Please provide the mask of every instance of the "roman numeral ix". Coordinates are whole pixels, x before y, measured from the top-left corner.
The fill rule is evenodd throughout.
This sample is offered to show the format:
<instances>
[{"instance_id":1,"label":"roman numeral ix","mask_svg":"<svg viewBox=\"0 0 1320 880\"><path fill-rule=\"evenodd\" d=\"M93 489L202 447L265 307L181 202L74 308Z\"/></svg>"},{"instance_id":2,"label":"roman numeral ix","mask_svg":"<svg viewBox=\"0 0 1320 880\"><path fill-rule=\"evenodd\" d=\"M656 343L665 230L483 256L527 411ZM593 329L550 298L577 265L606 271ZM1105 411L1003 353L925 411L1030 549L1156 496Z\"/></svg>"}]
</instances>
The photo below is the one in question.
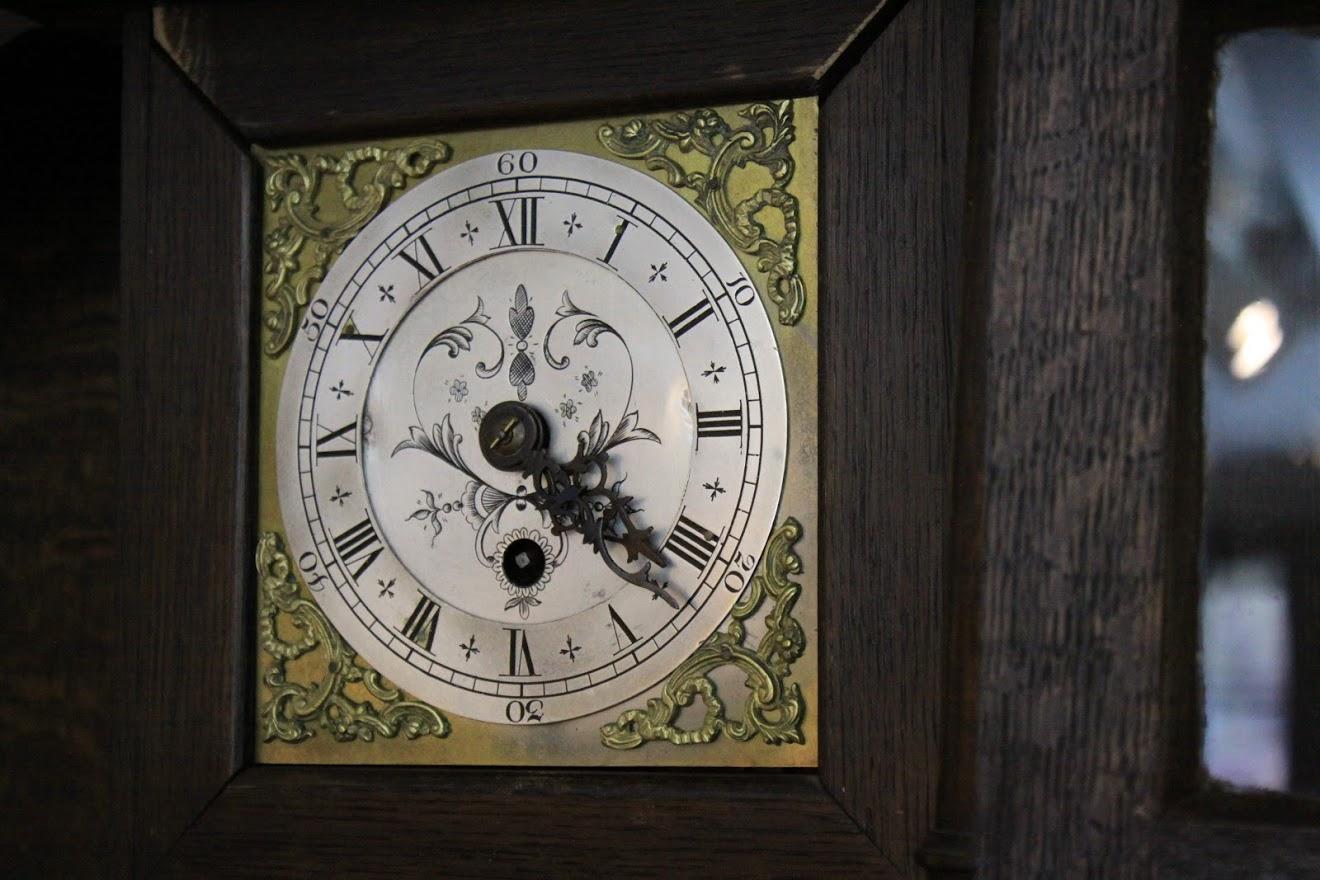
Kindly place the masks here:
<instances>
[{"instance_id":1,"label":"roman numeral ix","mask_svg":"<svg viewBox=\"0 0 1320 880\"><path fill-rule=\"evenodd\" d=\"M318 421L317 426L320 431L325 432L317 438L315 447L317 459L335 457L356 457L357 418L336 430L328 429Z\"/></svg>"}]
</instances>

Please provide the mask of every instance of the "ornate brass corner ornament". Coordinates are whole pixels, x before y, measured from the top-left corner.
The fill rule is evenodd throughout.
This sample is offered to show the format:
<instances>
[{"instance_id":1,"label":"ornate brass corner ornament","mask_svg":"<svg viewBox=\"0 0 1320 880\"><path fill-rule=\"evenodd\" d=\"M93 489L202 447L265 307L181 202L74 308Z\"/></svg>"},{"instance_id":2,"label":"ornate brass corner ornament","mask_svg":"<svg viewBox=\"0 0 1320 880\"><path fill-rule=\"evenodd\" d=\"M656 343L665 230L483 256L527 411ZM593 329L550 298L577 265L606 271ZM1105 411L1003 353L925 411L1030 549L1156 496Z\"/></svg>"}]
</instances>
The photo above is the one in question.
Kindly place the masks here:
<instances>
[{"instance_id":1,"label":"ornate brass corner ornament","mask_svg":"<svg viewBox=\"0 0 1320 880\"><path fill-rule=\"evenodd\" d=\"M771 536L759 569L732 611L727 631L717 631L670 675L659 697L648 700L646 709L630 709L600 729L603 745L620 750L636 748L647 742L663 740L676 745L711 742L722 731L736 741L745 742L759 735L769 744L804 743L801 727L805 706L798 684L786 682L793 663L805 652L805 632L791 613L802 588L788 576L802 573L802 563L792 547L802 537L802 526L791 516ZM728 718L710 674L718 668L732 665L746 673L749 691L740 720ZM768 596L775 603L766 618L767 631L754 649L745 646L745 620L757 612ZM690 705L699 694L706 709L702 725L693 731L680 728L674 724L682 708Z\"/></svg>"},{"instance_id":2,"label":"ornate brass corner ornament","mask_svg":"<svg viewBox=\"0 0 1320 880\"><path fill-rule=\"evenodd\" d=\"M299 595L299 586L281 538L275 531L261 534L255 555L260 582L260 616L259 637L262 648L275 660L262 679L273 695L261 708L267 742L277 739L294 744L315 736L308 724L315 722L340 742L371 741L377 736L394 739L401 731L409 740L424 736L446 737L450 731L449 721L432 706L405 698L401 691L389 685L376 670L359 664L356 653L331 625L315 603ZM326 660L324 677L305 685L287 680L287 664L319 648ZM369 700L356 700L344 692L348 685L356 685L384 705L379 709ZM301 631L301 637L287 641L279 634L280 615L287 616L283 622Z\"/></svg>"},{"instance_id":3,"label":"ornate brass corner ornament","mask_svg":"<svg viewBox=\"0 0 1320 880\"><path fill-rule=\"evenodd\" d=\"M735 129L710 107L676 114L667 119L634 119L619 127L602 125L597 135L604 146L620 157L645 160L646 168L664 173L671 188L693 190L695 203L732 245L757 258L758 269L767 274L766 294L777 305L780 324L793 325L800 320L805 304L805 287L796 262L800 232L798 199L786 190L796 167L788 149L795 135L791 100L751 104L738 113L747 122ZM744 168L751 162L768 170L772 182L735 204L730 193L730 179L736 169ZM776 208L782 216L783 234L776 241L755 218L766 207ZM669 153L673 146L683 155L694 151L710 159L708 169L688 172Z\"/></svg>"},{"instance_id":4,"label":"ornate brass corner ornament","mask_svg":"<svg viewBox=\"0 0 1320 880\"><path fill-rule=\"evenodd\" d=\"M394 193L452 157L451 147L445 142L428 138L397 148L368 146L350 149L338 155L322 153L309 159L300 153L269 154L262 157L267 169L265 192L268 209L275 217L263 240L263 288L270 305L261 318L268 335L263 347L267 356L277 357L290 343L301 308L307 305L332 261L348 243L388 202ZM333 183L334 199L329 198L326 181Z\"/></svg>"}]
</instances>

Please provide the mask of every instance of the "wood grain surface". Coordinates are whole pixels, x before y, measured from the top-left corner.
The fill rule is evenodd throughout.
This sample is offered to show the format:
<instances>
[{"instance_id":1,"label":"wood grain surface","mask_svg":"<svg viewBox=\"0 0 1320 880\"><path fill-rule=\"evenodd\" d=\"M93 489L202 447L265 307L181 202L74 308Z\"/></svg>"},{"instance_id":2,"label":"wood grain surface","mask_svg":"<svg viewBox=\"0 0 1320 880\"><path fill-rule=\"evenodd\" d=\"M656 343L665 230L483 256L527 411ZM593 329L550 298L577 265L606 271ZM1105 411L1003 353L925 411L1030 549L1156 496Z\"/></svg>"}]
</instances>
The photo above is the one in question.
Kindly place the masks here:
<instances>
[{"instance_id":1,"label":"wood grain surface","mask_svg":"<svg viewBox=\"0 0 1320 880\"><path fill-rule=\"evenodd\" d=\"M1259 821L1238 823L1209 821L1201 817L1173 816L1162 822L1156 841L1153 861L1155 876L1183 880L1241 880L1247 878L1306 878L1320 876L1320 827L1264 823Z\"/></svg>"},{"instance_id":2,"label":"wood grain surface","mask_svg":"<svg viewBox=\"0 0 1320 880\"><path fill-rule=\"evenodd\" d=\"M171 852L162 875L192 878L223 864L225 877L303 876L316 865L338 877L468 877L703 876L715 872L748 877L897 877L882 855L822 788L813 773L552 771L436 768L375 768L256 766L242 772Z\"/></svg>"},{"instance_id":3,"label":"wood grain surface","mask_svg":"<svg viewBox=\"0 0 1320 880\"><path fill-rule=\"evenodd\" d=\"M0 137L0 167L9 170L0 220L0 293L7 331L0 353L0 618L0 662L6 673L0 696L0 840L7 876L94 876L118 829L112 796L113 736L117 720L112 665L116 624L113 584L116 563L114 478L117 454L116 324L118 187L118 52L111 39L54 31L32 31L0 46L0 83L24 83L24 88L5 88L5 135ZM67 113L69 95L79 95L80 113Z\"/></svg>"},{"instance_id":4,"label":"wood grain surface","mask_svg":"<svg viewBox=\"0 0 1320 880\"><path fill-rule=\"evenodd\" d=\"M251 545L247 503L250 387L249 356L252 171L246 152L234 142L171 64L151 49L147 27L130 24L125 33L122 293L119 340L121 389L119 504L121 575L119 605L110 628L121 636L116 700L120 705L123 742L121 791L135 832L131 862L138 873L151 866L241 766L250 736L247 674L252 615L243 590L249 576Z\"/></svg>"},{"instance_id":5,"label":"wood grain surface","mask_svg":"<svg viewBox=\"0 0 1320 880\"><path fill-rule=\"evenodd\" d=\"M974 6L964 0L927 0L908 4L827 97L822 110L822 415L823 617L822 705L821 779L906 876L918 876L914 855L934 826L938 783L953 491L954 422L959 301L962 291L962 240Z\"/></svg>"},{"instance_id":6,"label":"wood grain surface","mask_svg":"<svg viewBox=\"0 0 1320 880\"><path fill-rule=\"evenodd\" d=\"M1167 0L1111 0L1082 4L1004 0L997 9L989 199L985 545L979 791L985 878L1148 876L1152 831L1162 792L1160 659L1162 602L1170 581L1168 552L1173 313L1171 242L1178 3Z\"/></svg>"},{"instance_id":7,"label":"wood grain surface","mask_svg":"<svg viewBox=\"0 0 1320 880\"><path fill-rule=\"evenodd\" d=\"M889 12L880 0L850 0L812 5L793 0L764 0L753 5L729 0L622 0L605 4L583 0L542 3L508 0L443 5L416 1L385 4L364 14L362 4L341 0L311 4L285 1L256 4L176 5L157 12L156 38L208 98L247 137L263 144L474 127L517 120L554 119L611 112L814 93L821 76L854 39L864 40Z\"/></svg>"}]
</instances>

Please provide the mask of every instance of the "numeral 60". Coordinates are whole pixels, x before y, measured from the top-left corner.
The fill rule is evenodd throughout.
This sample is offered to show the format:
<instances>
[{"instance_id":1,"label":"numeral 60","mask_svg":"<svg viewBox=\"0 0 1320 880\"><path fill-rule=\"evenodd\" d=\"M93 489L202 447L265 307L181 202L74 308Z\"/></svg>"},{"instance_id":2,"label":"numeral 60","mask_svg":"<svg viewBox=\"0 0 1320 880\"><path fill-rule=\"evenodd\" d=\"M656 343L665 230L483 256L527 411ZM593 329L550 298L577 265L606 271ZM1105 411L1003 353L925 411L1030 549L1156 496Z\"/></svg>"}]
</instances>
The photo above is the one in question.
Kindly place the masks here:
<instances>
[{"instance_id":1,"label":"numeral 60","mask_svg":"<svg viewBox=\"0 0 1320 880\"><path fill-rule=\"evenodd\" d=\"M516 155L510 152L501 154L497 161L497 169L500 174L511 174L516 169L524 173L529 173L535 170L537 163L537 155L533 152L527 151Z\"/></svg>"}]
</instances>

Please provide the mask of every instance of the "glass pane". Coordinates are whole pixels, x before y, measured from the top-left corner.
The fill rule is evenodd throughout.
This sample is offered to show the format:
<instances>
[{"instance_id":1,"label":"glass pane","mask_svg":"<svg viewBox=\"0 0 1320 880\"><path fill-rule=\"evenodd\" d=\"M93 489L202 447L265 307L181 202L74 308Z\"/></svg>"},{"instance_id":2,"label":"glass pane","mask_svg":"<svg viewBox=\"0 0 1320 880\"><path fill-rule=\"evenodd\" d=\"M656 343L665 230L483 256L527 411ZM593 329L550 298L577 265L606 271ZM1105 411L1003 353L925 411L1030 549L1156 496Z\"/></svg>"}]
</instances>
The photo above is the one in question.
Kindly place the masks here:
<instances>
[{"instance_id":1,"label":"glass pane","mask_svg":"<svg viewBox=\"0 0 1320 880\"><path fill-rule=\"evenodd\" d=\"M1235 37L1221 49L1207 226L1207 300L1205 381L1206 483L1201 620L1206 726L1203 757L1211 776L1238 786L1320 793L1320 495L1320 39L1281 31L1264 31Z\"/></svg>"}]
</instances>

